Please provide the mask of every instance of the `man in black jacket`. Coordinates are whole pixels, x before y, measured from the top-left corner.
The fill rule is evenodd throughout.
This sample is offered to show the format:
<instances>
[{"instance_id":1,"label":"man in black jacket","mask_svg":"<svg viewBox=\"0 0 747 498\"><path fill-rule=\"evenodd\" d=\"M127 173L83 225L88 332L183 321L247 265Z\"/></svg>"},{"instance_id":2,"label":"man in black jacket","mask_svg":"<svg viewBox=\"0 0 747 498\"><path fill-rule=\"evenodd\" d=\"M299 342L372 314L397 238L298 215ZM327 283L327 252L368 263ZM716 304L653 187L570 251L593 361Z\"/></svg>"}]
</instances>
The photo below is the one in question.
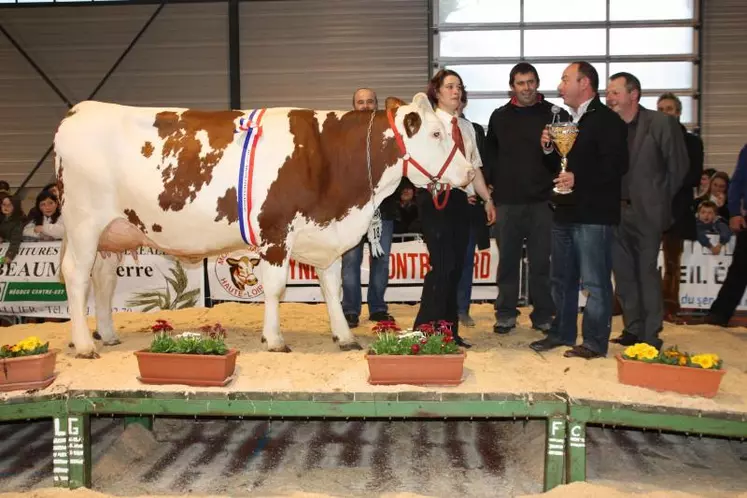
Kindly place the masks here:
<instances>
[{"instance_id":1,"label":"man in black jacket","mask_svg":"<svg viewBox=\"0 0 747 498\"><path fill-rule=\"evenodd\" d=\"M664 263L664 273L662 282L664 306L664 319L673 323L677 320L676 316L680 309L679 295L681 264L681 258L685 240L696 240L695 223L695 215L692 210L693 206L694 193L699 185L703 173L704 157L704 148L702 140L699 136L689 132L684 126L680 124L684 138L689 160L689 170L681 188L674 198L672 205L673 224L664 234L662 238L662 244ZM682 110L682 103L676 95L670 92L662 94L657 101L657 110L673 116L679 121Z\"/></svg>"},{"instance_id":2,"label":"man in black jacket","mask_svg":"<svg viewBox=\"0 0 747 498\"><path fill-rule=\"evenodd\" d=\"M398 214L398 198L396 192L381 202L379 208L382 220L382 228L380 242L384 254L377 257L371 257L367 298L369 313L369 320L374 322L387 321L395 321L388 311L388 306L384 298L389 276L389 259L393 237L394 221ZM344 315L350 328L358 327L362 304L361 277L364 237L360 243L342 255L342 287L343 291L342 304ZM373 90L366 88L359 88L353 95L353 108L358 111L372 111L378 109L378 102L376 94Z\"/></svg>"},{"instance_id":3,"label":"man in black jacket","mask_svg":"<svg viewBox=\"0 0 747 498\"><path fill-rule=\"evenodd\" d=\"M494 332L504 335L516 326L517 304L519 292L520 262L523 244L526 238L529 266L529 284L534 306L531 317L533 328L547 332L550 328L555 311L550 285L550 264L552 213L549 203L555 173L544 163L558 160L557 156L547 156L537 144L537 138L553 119L553 105L537 92L540 80L536 70L531 64L522 61L510 71L509 84L513 94L510 102L494 111L491 116L485 143L484 167L489 184L493 187L493 198L497 208L498 222L499 265L497 278L498 294L495 304L496 318ZM556 107L562 121L568 120L568 113Z\"/></svg>"},{"instance_id":4,"label":"man in black jacket","mask_svg":"<svg viewBox=\"0 0 747 498\"><path fill-rule=\"evenodd\" d=\"M573 188L573 193L553 196L556 205L552 233L552 290L557 312L547 338L529 344L532 349L539 352L565 345L572 346L564 356L589 359L606 356L611 328L612 315L611 252L614 226L619 223L621 210L620 198L622 177L628 166L627 131L624 121L600 101L598 94L599 79L596 70L586 61L571 63L565 70L558 89L579 130L575 143L568 156L568 169L554 180L559 189ZM576 347L579 281L587 295L582 324L583 343ZM541 141L546 150L550 150L550 136L544 130Z\"/></svg>"}]
</instances>

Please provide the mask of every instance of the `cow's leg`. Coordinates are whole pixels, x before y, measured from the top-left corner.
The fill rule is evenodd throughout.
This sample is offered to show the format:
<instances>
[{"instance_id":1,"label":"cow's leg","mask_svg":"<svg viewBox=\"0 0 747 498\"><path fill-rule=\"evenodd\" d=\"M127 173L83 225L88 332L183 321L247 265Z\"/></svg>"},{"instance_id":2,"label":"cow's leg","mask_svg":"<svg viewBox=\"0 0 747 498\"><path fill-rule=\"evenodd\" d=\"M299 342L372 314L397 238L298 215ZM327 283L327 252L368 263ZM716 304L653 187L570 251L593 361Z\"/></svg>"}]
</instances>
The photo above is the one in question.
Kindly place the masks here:
<instances>
[{"instance_id":1,"label":"cow's leg","mask_svg":"<svg viewBox=\"0 0 747 498\"><path fill-rule=\"evenodd\" d=\"M112 317L112 301L117 281L116 269L118 262L117 257L113 255L106 257L99 255L94 264L92 275L95 303L95 309L97 329L103 341L103 344L108 346L121 344L115 333Z\"/></svg>"},{"instance_id":2,"label":"cow's leg","mask_svg":"<svg viewBox=\"0 0 747 498\"><path fill-rule=\"evenodd\" d=\"M341 259L337 258L327 269L316 268L321 288L326 304L331 326L333 341L338 342L341 350L345 351L362 349L351 332L344 315L341 303Z\"/></svg>"},{"instance_id":3,"label":"cow's leg","mask_svg":"<svg viewBox=\"0 0 747 498\"><path fill-rule=\"evenodd\" d=\"M71 227L66 227L64 250L61 265L61 269L64 279L68 301L73 344L78 358L99 358L88 326L86 315L88 288L90 280L90 275L96 255L98 233L94 234L94 230L75 230Z\"/></svg>"},{"instance_id":4,"label":"cow's leg","mask_svg":"<svg viewBox=\"0 0 747 498\"><path fill-rule=\"evenodd\" d=\"M291 352L290 348L285 343L280 331L279 310L280 299L285 289L288 276L289 264L289 260L287 257L281 267L271 264L264 260L260 261L260 266L264 297L264 320L262 336L262 342L266 342L268 351L275 352Z\"/></svg>"}]
</instances>

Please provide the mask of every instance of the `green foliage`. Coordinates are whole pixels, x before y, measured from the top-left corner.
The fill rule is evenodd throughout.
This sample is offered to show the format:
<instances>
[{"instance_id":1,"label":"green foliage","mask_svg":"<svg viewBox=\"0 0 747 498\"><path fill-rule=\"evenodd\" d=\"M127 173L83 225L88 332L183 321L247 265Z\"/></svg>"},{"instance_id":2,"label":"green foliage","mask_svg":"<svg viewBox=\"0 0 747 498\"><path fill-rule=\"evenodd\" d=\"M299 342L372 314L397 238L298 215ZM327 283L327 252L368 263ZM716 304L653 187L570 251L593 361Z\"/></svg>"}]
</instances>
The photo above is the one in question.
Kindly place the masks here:
<instances>
[{"instance_id":1,"label":"green foliage","mask_svg":"<svg viewBox=\"0 0 747 498\"><path fill-rule=\"evenodd\" d=\"M199 355L224 355L229 351L223 337L187 336L172 336L162 332L155 335L150 347L148 351L156 353L194 354Z\"/></svg>"},{"instance_id":2,"label":"green foliage","mask_svg":"<svg viewBox=\"0 0 747 498\"><path fill-rule=\"evenodd\" d=\"M380 355L426 355L459 354L459 348L454 342L452 336L441 334L433 334L423 337L416 335L402 337L394 333L388 332L377 334L377 340L372 344L370 349L373 354Z\"/></svg>"},{"instance_id":3,"label":"green foliage","mask_svg":"<svg viewBox=\"0 0 747 498\"><path fill-rule=\"evenodd\" d=\"M171 276L163 275L167 285L163 291L157 290L153 290L135 293L133 298L129 299L125 305L135 307L144 307L141 311L146 312L156 309L160 309L164 310L189 308L195 306L201 290L198 288L187 291L188 281L187 275L180 261L176 260L174 267L169 269Z\"/></svg>"},{"instance_id":4,"label":"green foliage","mask_svg":"<svg viewBox=\"0 0 747 498\"><path fill-rule=\"evenodd\" d=\"M0 348L0 359L20 357L28 356L46 354L49 350L49 344L48 342L30 349L16 349L14 350L13 346L5 345Z\"/></svg>"}]
</instances>

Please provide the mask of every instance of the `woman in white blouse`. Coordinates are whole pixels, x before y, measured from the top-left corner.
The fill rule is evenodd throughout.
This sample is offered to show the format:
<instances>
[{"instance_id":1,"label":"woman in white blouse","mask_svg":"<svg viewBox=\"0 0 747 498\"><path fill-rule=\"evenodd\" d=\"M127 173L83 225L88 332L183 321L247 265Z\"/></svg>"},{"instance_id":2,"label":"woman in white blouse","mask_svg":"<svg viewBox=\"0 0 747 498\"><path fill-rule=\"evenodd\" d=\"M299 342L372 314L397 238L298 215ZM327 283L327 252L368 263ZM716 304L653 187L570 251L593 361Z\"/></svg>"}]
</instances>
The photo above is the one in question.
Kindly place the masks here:
<instances>
[{"instance_id":1,"label":"woman in white blouse","mask_svg":"<svg viewBox=\"0 0 747 498\"><path fill-rule=\"evenodd\" d=\"M443 122L447 133L458 143L463 142L463 153L476 169L475 180L465 188L450 190L446 205L442 207L446 194L441 192L436 200L427 189L420 189L417 198L424 240L429 252L431 269L425 277L418 315L415 320L415 326L443 320L450 322L456 344L465 347L472 347L458 333L457 288L462 271L469 238L470 222L469 204L474 202L476 193L484 201L488 224L495 223L496 211L481 171L482 165L477 146L474 128L468 120L459 117L459 108L467 99L462 79L455 71L441 69L429 82L427 93L437 115Z\"/></svg>"},{"instance_id":2,"label":"woman in white blouse","mask_svg":"<svg viewBox=\"0 0 747 498\"><path fill-rule=\"evenodd\" d=\"M64 227L57 197L50 190L43 190L36 198L35 207L29 217L29 222L24 229L23 234L24 239L34 241L61 240L64 234Z\"/></svg>"}]
</instances>

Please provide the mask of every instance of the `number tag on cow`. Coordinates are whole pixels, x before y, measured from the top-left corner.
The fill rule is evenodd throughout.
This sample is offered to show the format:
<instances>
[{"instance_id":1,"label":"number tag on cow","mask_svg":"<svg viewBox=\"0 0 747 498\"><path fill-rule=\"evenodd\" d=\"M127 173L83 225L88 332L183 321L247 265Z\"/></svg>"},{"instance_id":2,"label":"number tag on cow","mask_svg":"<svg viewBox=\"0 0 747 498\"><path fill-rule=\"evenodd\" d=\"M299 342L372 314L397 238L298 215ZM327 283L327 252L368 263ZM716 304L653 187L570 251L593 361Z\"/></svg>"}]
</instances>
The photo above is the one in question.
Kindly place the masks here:
<instances>
[{"instance_id":1,"label":"number tag on cow","mask_svg":"<svg viewBox=\"0 0 747 498\"><path fill-rule=\"evenodd\" d=\"M380 243L383 225L381 217L380 210L376 209L371 223L368 229L367 237L371 246L371 255L374 257L379 257L385 254Z\"/></svg>"}]
</instances>

